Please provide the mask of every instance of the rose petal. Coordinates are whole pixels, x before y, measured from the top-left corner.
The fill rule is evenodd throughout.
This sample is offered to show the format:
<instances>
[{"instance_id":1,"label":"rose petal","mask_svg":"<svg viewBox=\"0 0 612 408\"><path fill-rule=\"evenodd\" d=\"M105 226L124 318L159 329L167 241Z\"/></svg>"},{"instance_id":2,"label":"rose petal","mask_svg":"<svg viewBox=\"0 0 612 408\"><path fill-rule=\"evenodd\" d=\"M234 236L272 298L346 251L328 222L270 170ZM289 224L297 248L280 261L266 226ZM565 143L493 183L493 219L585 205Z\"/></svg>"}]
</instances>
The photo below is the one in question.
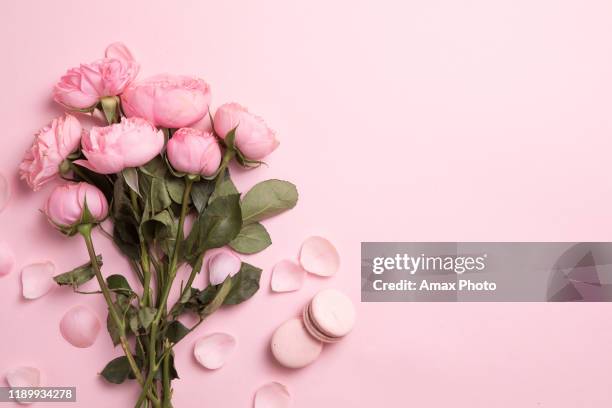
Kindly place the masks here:
<instances>
[{"instance_id":1,"label":"rose petal","mask_svg":"<svg viewBox=\"0 0 612 408\"><path fill-rule=\"evenodd\" d=\"M305 270L311 273L322 276L332 276L338 271L340 264L340 258L336 249L332 243L323 237L314 236L305 240L302 246L299 259L302 266Z\"/></svg>"},{"instance_id":2,"label":"rose petal","mask_svg":"<svg viewBox=\"0 0 612 408\"><path fill-rule=\"evenodd\" d=\"M22 284L22 292L25 299L36 299L48 293L55 285L53 278L55 267L52 262L46 261L48 262L36 263L24 267L21 274Z\"/></svg>"},{"instance_id":3,"label":"rose petal","mask_svg":"<svg viewBox=\"0 0 612 408\"><path fill-rule=\"evenodd\" d=\"M224 282L228 276L233 276L238 273L241 267L241 261L231 250L223 249L214 254L208 261L209 280L211 285L218 285Z\"/></svg>"},{"instance_id":4,"label":"rose petal","mask_svg":"<svg viewBox=\"0 0 612 408\"><path fill-rule=\"evenodd\" d=\"M31 367L18 367L7 372L5 376L6 381L11 388L24 387L40 387L40 372L37 368ZM17 401L22 404L30 404L23 402L17 397Z\"/></svg>"},{"instance_id":5,"label":"rose petal","mask_svg":"<svg viewBox=\"0 0 612 408\"><path fill-rule=\"evenodd\" d=\"M254 408L286 408L290 407L291 401L291 396L286 386L277 382L271 382L266 384L257 390L254 400Z\"/></svg>"},{"instance_id":6,"label":"rose petal","mask_svg":"<svg viewBox=\"0 0 612 408\"><path fill-rule=\"evenodd\" d=\"M289 260L282 260L275 265L272 270L271 289L275 292L286 292L299 290L302 286L307 272L298 264Z\"/></svg>"},{"instance_id":7,"label":"rose petal","mask_svg":"<svg viewBox=\"0 0 612 408\"><path fill-rule=\"evenodd\" d=\"M127 62L134 61L134 59L131 53L127 47L123 43L119 42L116 42L111 44L106 48L105 53L105 58L114 58L123 61Z\"/></svg>"},{"instance_id":8,"label":"rose petal","mask_svg":"<svg viewBox=\"0 0 612 408\"><path fill-rule=\"evenodd\" d=\"M225 333L215 333L202 338L195 343L194 350L194 355L197 361L203 366L212 370L217 369L223 366L226 359L236 346L236 341L234 337Z\"/></svg>"},{"instance_id":9,"label":"rose petal","mask_svg":"<svg viewBox=\"0 0 612 408\"><path fill-rule=\"evenodd\" d=\"M95 314L87 308L79 305L72 308L65 314L60 322L60 331L65 340L74 346L80 348L86 348L91 346L95 342L101 327L99 320Z\"/></svg>"},{"instance_id":10,"label":"rose petal","mask_svg":"<svg viewBox=\"0 0 612 408\"><path fill-rule=\"evenodd\" d=\"M0 243L0 277L9 274L13 269L15 265L15 257L13 252L11 248L5 243Z\"/></svg>"},{"instance_id":11,"label":"rose petal","mask_svg":"<svg viewBox=\"0 0 612 408\"><path fill-rule=\"evenodd\" d=\"M4 177L1 173L0 176L0 212L2 212L8 203L10 196L10 188L9 183L5 176Z\"/></svg>"}]
</instances>

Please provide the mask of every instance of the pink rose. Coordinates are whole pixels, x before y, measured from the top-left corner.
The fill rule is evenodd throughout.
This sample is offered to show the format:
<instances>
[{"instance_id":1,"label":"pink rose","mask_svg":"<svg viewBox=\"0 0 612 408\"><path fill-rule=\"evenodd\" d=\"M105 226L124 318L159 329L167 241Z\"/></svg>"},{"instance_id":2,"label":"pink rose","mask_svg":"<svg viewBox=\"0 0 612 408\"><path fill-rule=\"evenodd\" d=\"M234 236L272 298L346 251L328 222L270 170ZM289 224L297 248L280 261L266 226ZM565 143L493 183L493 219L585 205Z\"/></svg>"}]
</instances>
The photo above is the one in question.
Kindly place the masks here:
<instances>
[{"instance_id":1,"label":"pink rose","mask_svg":"<svg viewBox=\"0 0 612 408\"><path fill-rule=\"evenodd\" d=\"M80 122L73 116L69 115L65 115L65 117L55 118L50 125L43 128L37 132L33 145L26 153L19 167L20 178L25 180L30 187L35 191L39 190L42 186L51 180L59 173L62 162L72 153L77 150L81 139L82 129Z\"/></svg>"},{"instance_id":2,"label":"pink rose","mask_svg":"<svg viewBox=\"0 0 612 408\"><path fill-rule=\"evenodd\" d=\"M221 151L218 142L213 134L190 128L181 128L174 133L167 145L167 155L170 162L175 170L189 174L196 175L211 176L215 174L221 163Z\"/></svg>"},{"instance_id":3,"label":"pink rose","mask_svg":"<svg viewBox=\"0 0 612 408\"><path fill-rule=\"evenodd\" d=\"M227 277L232 277L238 273L241 267L241 261L231 250L223 249L214 254L208 261L208 266L209 280L211 285L217 285L223 283Z\"/></svg>"},{"instance_id":4,"label":"pink rose","mask_svg":"<svg viewBox=\"0 0 612 408\"><path fill-rule=\"evenodd\" d=\"M49 220L55 225L62 228L71 227L83 223L99 222L105 219L108 214L108 203L103 193L96 187L87 183L82 182L78 183L68 183L57 187L53 190L46 203L44 211ZM91 219L84 219L85 202Z\"/></svg>"},{"instance_id":5,"label":"pink rose","mask_svg":"<svg viewBox=\"0 0 612 408\"><path fill-rule=\"evenodd\" d=\"M242 154L246 158L250 160L261 160L277 148L279 144L274 132L267 126L263 120L257 116L252 114L244 107L236 103L228 103L219 107L215 113L213 122L215 130L219 137L225 139L226 135L233 129L236 128L235 139L234 144Z\"/></svg>"},{"instance_id":6,"label":"pink rose","mask_svg":"<svg viewBox=\"0 0 612 408\"><path fill-rule=\"evenodd\" d=\"M93 127L88 134L83 134L82 145L82 152L88 160L78 160L74 162L100 174L109 174L121 172L125 168L142 166L159 154L164 147L164 134L144 119L138 118L123 118L120 123L104 127Z\"/></svg>"},{"instance_id":7,"label":"pink rose","mask_svg":"<svg viewBox=\"0 0 612 408\"><path fill-rule=\"evenodd\" d=\"M133 81L139 71L139 66L133 59L129 51L122 43L113 43L106 49L106 57L89 64L83 64L79 67L68 70L56 85L54 89L54 100L70 109L89 109L96 105L101 98L121 94L127 85Z\"/></svg>"},{"instance_id":8,"label":"pink rose","mask_svg":"<svg viewBox=\"0 0 612 408\"><path fill-rule=\"evenodd\" d=\"M209 85L201 79L184 76L177 76L162 74L134 83L127 87L121 97L123 110L128 117L141 117L146 119L156 126L171 128L179 128L186 127L202 119L207 113L211 98Z\"/></svg>"}]
</instances>

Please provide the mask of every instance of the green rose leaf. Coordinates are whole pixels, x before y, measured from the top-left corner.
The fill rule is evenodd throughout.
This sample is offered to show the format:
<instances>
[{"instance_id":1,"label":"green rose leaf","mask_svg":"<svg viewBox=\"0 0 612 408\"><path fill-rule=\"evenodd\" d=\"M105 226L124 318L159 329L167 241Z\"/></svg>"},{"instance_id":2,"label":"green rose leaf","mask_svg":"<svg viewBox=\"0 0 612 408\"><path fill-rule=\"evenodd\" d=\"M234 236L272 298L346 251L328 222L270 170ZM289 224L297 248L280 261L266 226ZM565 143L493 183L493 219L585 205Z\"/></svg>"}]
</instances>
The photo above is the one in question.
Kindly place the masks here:
<instances>
[{"instance_id":1,"label":"green rose leaf","mask_svg":"<svg viewBox=\"0 0 612 408\"><path fill-rule=\"evenodd\" d=\"M257 184L245 194L241 205L244 224L250 224L273 216L295 207L298 199L298 193L295 185L287 181L272 179Z\"/></svg>"},{"instance_id":2,"label":"green rose leaf","mask_svg":"<svg viewBox=\"0 0 612 408\"><path fill-rule=\"evenodd\" d=\"M172 201L178 204L182 204L182 199L185 187L184 179L180 178L174 177L167 173L166 178L166 186L170 197Z\"/></svg>"},{"instance_id":3,"label":"green rose leaf","mask_svg":"<svg viewBox=\"0 0 612 408\"><path fill-rule=\"evenodd\" d=\"M227 300L233 289L234 285L233 278L228 277L220 286L218 285L215 292L213 297L200 312L200 317L203 319L211 315L223 305Z\"/></svg>"},{"instance_id":4,"label":"green rose leaf","mask_svg":"<svg viewBox=\"0 0 612 408\"><path fill-rule=\"evenodd\" d=\"M191 199L199 214L203 212L209 200L214 189L214 183L208 180L201 180L201 181L193 183L191 193Z\"/></svg>"},{"instance_id":5,"label":"green rose leaf","mask_svg":"<svg viewBox=\"0 0 612 408\"><path fill-rule=\"evenodd\" d=\"M239 193L227 196L219 197L212 201L206 209L196 220L189 235L186 240L184 246L184 258L193 264L196 261L200 254L209 249L221 247L232 241L238 234L242 225L242 220L239 199Z\"/></svg>"},{"instance_id":6,"label":"green rose leaf","mask_svg":"<svg viewBox=\"0 0 612 408\"><path fill-rule=\"evenodd\" d=\"M262 270L251 265L243 262L240 271L231 278L232 283L231 288L227 296L224 300L224 305L235 305L241 303L250 298L258 291L260 278L261 276Z\"/></svg>"},{"instance_id":7,"label":"green rose leaf","mask_svg":"<svg viewBox=\"0 0 612 408\"><path fill-rule=\"evenodd\" d=\"M91 280L95 275L91 262L88 262L72 270L58 275L53 278L57 284L61 286L65 285L69 285L75 288ZM102 256L97 254L97 261L99 266L103 265L102 264Z\"/></svg>"},{"instance_id":8,"label":"green rose leaf","mask_svg":"<svg viewBox=\"0 0 612 408\"><path fill-rule=\"evenodd\" d=\"M116 384L120 384L124 382L129 376L131 371L129 363L127 357L123 356L114 359L109 362L104 368L100 374L104 377L105 380L111 383Z\"/></svg>"},{"instance_id":9,"label":"green rose leaf","mask_svg":"<svg viewBox=\"0 0 612 408\"><path fill-rule=\"evenodd\" d=\"M120 330L118 326L116 325L114 320L110 314L109 312L107 315L107 330L111 338L113 345L116 346L120 343Z\"/></svg>"},{"instance_id":10,"label":"green rose leaf","mask_svg":"<svg viewBox=\"0 0 612 408\"><path fill-rule=\"evenodd\" d=\"M238 235L229 244L230 247L243 254L253 254L261 251L270 246L272 242L270 236L265 228L262 224L256 222L251 224L244 225Z\"/></svg>"},{"instance_id":11,"label":"green rose leaf","mask_svg":"<svg viewBox=\"0 0 612 408\"><path fill-rule=\"evenodd\" d=\"M140 323L140 324L146 331L151 324L157 312L157 308L147 307L142 307L142 308L138 310L138 319Z\"/></svg>"},{"instance_id":12,"label":"green rose leaf","mask_svg":"<svg viewBox=\"0 0 612 408\"><path fill-rule=\"evenodd\" d=\"M140 196L139 183L139 177L138 172L136 168L126 168L122 171L122 175L126 183L130 189Z\"/></svg>"},{"instance_id":13,"label":"green rose leaf","mask_svg":"<svg viewBox=\"0 0 612 408\"><path fill-rule=\"evenodd\" d=\"M131 293L132 290L127 280L123 275L114 274L107 277L107 283L108 287L112 290L126 292Z\"/></svg>"},{"instance_id":14,"label":"green rose leaf","mask_svg":"<svg viewBox=\"0 0 612 408\"><path fill-rule=\"evenodd\" d=\"M171 342L175 344L177 343L184 337L189 333L189 329L183 325L180 321L174 319L168 326L166 332L166 336L169 340Z\"/></svg>"},{"instance_id":15,"label":"green rose leaf","mask_svg":"<svg viewBox=\"0 0 612 408\"><path fill-rule=\"evenodd\" d=\"M164 178L155 177L151 179L151 188L150 195L149 199L151 203L151 209L154 215L167 208L172 204L172 200L168 192L167 186Z\"/></svg>"},{"instance_id":16,"label":"green rose leaf","mask_svg":"<svg viewBox=\"0 0 612 408\"><path fill-rule=\"evenodd\" d=\"M232 181L230 174L229 169L226 169L223 180L220 184L214 191L211 197L210 196L210 201L212 201L216 198L240 193Z\"/></svg>"},{"instance_id":17,"label":"green rose leaf","mask_svg":"<svg viewBox=\"0 0 612 408\"><path fill-rule=\"evenodd\" d=\"M126 193L126 184L123 177L118 177L114 184L113 197L112 217L114 222L113 236L113 240L122 253L132 260L140 260L139 243L139 234L138 230L139 226L134 210Z\"/></svg>"}]
</instances>

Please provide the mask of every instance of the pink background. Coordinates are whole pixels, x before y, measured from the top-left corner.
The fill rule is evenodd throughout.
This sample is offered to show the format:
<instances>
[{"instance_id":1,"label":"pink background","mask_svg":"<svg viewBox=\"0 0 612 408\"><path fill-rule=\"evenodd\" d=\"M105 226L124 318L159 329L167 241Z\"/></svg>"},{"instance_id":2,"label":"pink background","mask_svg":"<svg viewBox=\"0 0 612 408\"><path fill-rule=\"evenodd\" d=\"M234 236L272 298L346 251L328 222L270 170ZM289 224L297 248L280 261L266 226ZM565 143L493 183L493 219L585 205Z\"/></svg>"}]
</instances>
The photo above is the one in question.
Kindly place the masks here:
<instances>
[{"instance_id":1,"label":"pink background","mask_svg":"<svg viewBox=\"0 0 612 408\"><path fill-rule=\"evenodd\" d=\"M96 373L116 354L105 331L90 349L76 349L62 339L57 325L61 317L74 304L88 304L102 320L105 315L102 297L75 295L60 289L37 301L25 301L20 298L19 268L33 261L51 259L61 272L85 261L87 253L78 239L65 239L49 227L37 211L48 193L31 194L16 178L16 168L35 131L61 112L50 99L50 88L68 67L100 57L107 43L120 40L128 44L142 65L141 77L164 71L199 75L211 83L215 105L235 99L263 116L277 131L282 145L269 159L270 166L246 173L236 171L238 185L244 189L261 179L275 177L295 181L301 193L297 209L266 223L275 245L249 261L264 268L262 291L247 304L219 313L177 348L177 366L182 380L175 382L175 407L250 407L254 391L267 381L281 381L289 387L296 407L557 407L608 407L612 402L611 304L359 304L360 241L490 240L549 241L612 240L612 163L609 158L612 147L612 2L601 0L543 0L281 1L86 2L76 1L14 1L3 4L0 20L2 116L0 171L10 177L14 192L11 204L0 216L0 240L9 241L18 256L18 268L0 281L0 374L17 365L30 364L41 368L46 385L77 385L79 407L130 407L137 393L136 385L108 386ZM358 307L358 326L344 342L326 348L316 364L295 372L275 365L268 352L270 336L275 327L296 313L317 290L337 286L351 295ZM270 267L282 258L295 258L302 240L312 234L325 235L337 245L342 257L342 271L330 280L310 277L298 293L272 294L269 290ZM195 339L216 330L234 334L240 344L223 369L212 372L199 367L191 354ZM106 258L105 273L124 271L125 263L102 236L95 239Z\"/></svg>"}]
</instances>

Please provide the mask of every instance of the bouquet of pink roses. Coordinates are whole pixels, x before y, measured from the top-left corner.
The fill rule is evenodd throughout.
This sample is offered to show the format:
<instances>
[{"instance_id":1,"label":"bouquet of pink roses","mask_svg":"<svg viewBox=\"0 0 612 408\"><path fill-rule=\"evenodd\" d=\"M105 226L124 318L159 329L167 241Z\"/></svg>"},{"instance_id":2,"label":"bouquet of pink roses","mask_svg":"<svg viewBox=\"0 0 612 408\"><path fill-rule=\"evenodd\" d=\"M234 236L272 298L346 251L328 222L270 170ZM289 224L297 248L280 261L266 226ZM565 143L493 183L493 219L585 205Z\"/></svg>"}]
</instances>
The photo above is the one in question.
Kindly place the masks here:
<instances>
[{"instance_id":1,"label":"bouquet of pink roses","mask_svg":"<svg viewBox=\"0 0 612 408\"><path fill-rule=\"evenodd\" d=\"M39 131L20 167L20 175L35 191L58 176L67 181L52 191L43 210L50 222L67 236L81 235L88 250L90 262L54 278L59 285L70 285L76 292L81 284L96 278L108 307L107 329L114 344L122 346L123 354L109 362L100 374L109 382L118 384L133 378L143 387L136 406L171 407L171 381L178 377L173 362L173 346L221 306L238 304L250 298L258 290L261 270L240 260L231 250L221 251L209 260L210 285L202 290L192 286L208 250L228 245L237 252L248 254L259 252L271 244L270 236L260 221L294 207L298 199L296 187L287 181L269 180L259 183L241 197L230 177L228 164L233 160L246 167L255 167L279 145L275 135L261 119L234 102L220 106L213 116L209 113L210 87L204 80L185 76L161 75L135 82L139 67L125 46L117 42L108 47L104 58L68 71L54 88L54 99L70 111L94 115L108 123L85 131L76 116L67 113ZM102 256L96 253L90 231L108 217L113 223L112 239L119 251L128 259L141 288L132 288L123 274L101 275ZM179 266L186 263L191 266L189 277L181 283L179 300L173 305L167 303ZM196 325L188 328L177 319L184 313L193 313L198 317ZM189 232L185 232L185 219L191 213L195 219Z\"/></svg>"}]
</instances>

